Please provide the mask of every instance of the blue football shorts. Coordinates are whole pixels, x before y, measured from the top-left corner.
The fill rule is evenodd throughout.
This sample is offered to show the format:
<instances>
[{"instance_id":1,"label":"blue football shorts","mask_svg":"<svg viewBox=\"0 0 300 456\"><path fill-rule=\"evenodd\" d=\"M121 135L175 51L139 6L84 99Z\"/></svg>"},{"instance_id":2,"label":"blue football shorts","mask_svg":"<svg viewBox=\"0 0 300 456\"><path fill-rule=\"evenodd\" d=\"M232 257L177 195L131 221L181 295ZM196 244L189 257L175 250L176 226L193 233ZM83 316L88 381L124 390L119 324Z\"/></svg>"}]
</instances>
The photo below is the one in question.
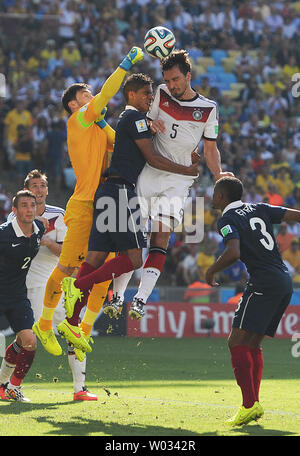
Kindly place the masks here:
<instances>
[{"instance_id":1,"label":"blue football shorts","mask_svg":"<svg viewBox=\"0 0 300 456\"><path fill-rule=\"evenodd\" d=\"M4 315L7 319L11 328L16 334L23 330L27 329L31 329L34 323L34 317L30 302L26 295L19 297L15 297L5 298L1 297L0 306L0 313Z\"/></svg>"},{"instance_id":2,"label":"blue football shorts","mask_svg":"<svg viewBox=\"0 0 300 456\"><path fill-rule=\"evenodd\" d=\"M147 246L147 236L145 232L145 227L142 218L138 198L133 185L127 184L118 184L109 182L105 182L99 186L96 192L94 200L94 211L93 222L89 240L89 251L120 252L136 248L140 249Z\"/></svg>"},{"instance_id":3,"label":"blue football shorts","mask_svg":"<svg viewBox=\"0 0 300 456\"><path fill-rule=\"evenodd\" d=\"M255 282L250 280L236 309L233 320L232 327L242 329L252 333L274 337L281 319L291 299L293 291L292 284L292 280L289 274L283 272L264 284L258 286Z\"/></svg>"}]
</instances>

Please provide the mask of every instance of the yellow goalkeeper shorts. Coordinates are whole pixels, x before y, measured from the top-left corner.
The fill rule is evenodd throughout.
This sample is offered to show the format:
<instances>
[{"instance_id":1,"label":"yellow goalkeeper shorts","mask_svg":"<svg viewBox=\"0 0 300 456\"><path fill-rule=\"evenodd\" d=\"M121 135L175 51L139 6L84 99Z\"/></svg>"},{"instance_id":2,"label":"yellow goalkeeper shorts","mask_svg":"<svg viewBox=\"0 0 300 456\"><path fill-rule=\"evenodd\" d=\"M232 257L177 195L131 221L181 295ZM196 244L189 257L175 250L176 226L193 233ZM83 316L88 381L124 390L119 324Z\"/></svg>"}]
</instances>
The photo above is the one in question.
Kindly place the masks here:
<instances>
[{"instance_id":1,"label":"yellow goalkeeper shorts","mask_svg":"<svg viewBox=\"0 0 300 456\"><path fill-rule=\"evenodd\" d=\"M59 263L63 266L67 267L78 268L84 260L88 251L88 245L90 233L93 221L93 201L86 201L76 200L71 198L68 202L66 209L64 220L67 227L67 232L64 239L61 252L59 259ZM112 252L107 258L108 261L115 256Z\"/></svg>"}]
</instances>

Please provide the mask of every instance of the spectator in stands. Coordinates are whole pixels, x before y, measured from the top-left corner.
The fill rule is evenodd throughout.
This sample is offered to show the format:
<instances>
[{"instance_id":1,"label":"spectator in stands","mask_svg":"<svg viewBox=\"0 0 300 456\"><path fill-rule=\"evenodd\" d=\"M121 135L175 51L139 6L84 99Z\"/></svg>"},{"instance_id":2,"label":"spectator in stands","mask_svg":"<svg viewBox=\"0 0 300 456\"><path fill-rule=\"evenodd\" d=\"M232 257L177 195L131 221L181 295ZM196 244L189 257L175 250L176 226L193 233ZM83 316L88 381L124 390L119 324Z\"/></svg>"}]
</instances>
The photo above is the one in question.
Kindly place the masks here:
<instances>
[{"instance_id":1,"label":"spectator in stands","mask_svg":"<svg viewBox=\"0 0 300 456\"><path fill-rule=\"evenodd\" d=\"M6 151L8 155L9 164L13 165L15 162L15 152L16 143L18 139L18 126L21 125L31 127L33 122L32 116L30 112L26 108L26 104L21 100L17 100L15 107L8 112L4 120L5 127L4 136L4 144L6 147Z\"/></svg>"},{"instance_id":2,"label":"spectator in stands","mask_svg":"<svg viewBox=\"0 0 300 456\"><path fill-rule=\"evenodd\" d=\"M79 50L76 46L76 45L75 41L69 41L63 46L62 51L62 58L65 62L69 63L71 67L79 63L81 59L81 54Z\"/></svg>"},{"instance_id":3,"label":"spectator in stands","mask_svg":"<svg viewBox=\"0 0 300 456\"><path fill-rule=\"evenodd\" d=\"M265 22L266 24L270 29L271 33L275 32L278 29L282 29L282 28L284 24L283 18L279 13L275 6L276 5L270 4L270 14L265 18Z\"/></svg>"},{"instance_id":4,"label":"spectator in stands","mask_svg":"<svg viewBox=\"0 0 300 456\"><path fill-rule=\"evenodd\" d=\"M199 93L205 97L210 98L211 88L208 77L204 76L201 79L201 83L197 89L198 89Z\"/></svg>"},{"instance_id":5,"label":"spectator in stands","mask_svg":"<svg viewBox=\"0 0 300 456\"><path fill-rule=\"evenodd\" d=\"M10 195L7 194L7 193L1 184L0 185L0 194L1 214L1 223L4 223L7 219L8 214L11 212L11 203L12 199Z\"/></svg>"},{"instance_id":6,"label":"spectator in stands","mask_svg":"<svg viewBox=\"0 0 300 456\"><path fill-rule=\"evenodd\" d=\"M287 140L287 142L284 148L283 149L283 158L287 161L289 165L293 165L295 163L297 152L298 152L297 149L293 143L293 139L292 137L288 137Z\"/></svg>"},{"instance_id":7,"label":"spectator in stands","mask_svg":"<svg viewBox=\"0 0 300 456\"><path fill-rule=\"evenodd\" d=\"M51 127L47 133L45 140L46 158L46 171L50 182L53 182L54 186L58 189L60 187L62 171L62 161L64 149L66 142L67 137L65 124L62 120L60 121L56 121L52 123Z\"/></svg>"},{"instance_id":8,"label":"spectator in stands","mask_svg":"<svg viewBox=\"0 0 300 456\"><path fill-rule=\"evenodd\" d=\"M177 270L177 277L181 275L181 285L188 285L198 279L197 268L197 259L199 251L199 247L198 244L190 244L186 245L187 253L179 264Z\"/></svg>"},{"instance_id":9,"label":"spectator in stands","mask_svg":"<svg viewBox=\"0 0 300 456\"><path fill-rule=\"evenodd\" d=\"M48 128L47 125L47 119L42 116L37 119L36 124L32 127L33 150L33 168L40 169L45 169L45 142Z\"/></svg>"},{"instance_id":10,"label":"spectator in stands","mask_svg":"<svg viewBox=\"0 0 300 456\"><path fill-rule=\"evenodd\" d=\"M275 206L279 206L283 205L284 201L284 200L280 193L279 193L277 188L276 185L270 182L269 184L268 182L268 190L265 196L270 204Z\"/></svg>"},{"instance_id":11,"label":"spectator in stands","mask_svg":"<svg viewBox=\"0 0 300 456\"><path fill-rule=\"evenodd\" d=\"M59 35L63 43L74 39L75 35L75 27L79 19L79 15L74 9L71 0L61 3L61 8L59 20L60 27L59 28Z\"/></svg>"},{"instance_id":12,"label":"spectator in stands","mask_svg":"<svg viewBox=\"0 0 300 456\"><path fill-rule=\"evenodd\" d=\"M300 276L300 239L294 237L291 241L289 248L288 248L283 252L282 257L284 261L286 261L292 266L293 270L292 276L294 281L298 280Z\"/></svg>"},{"instance_id":13,"label":"spectator in stands","mask_svg":"<svg viewBox=\"0 0 300 456\"><path fill-rule=\"evenodd\" d=\"M255 183L250 183L252 184L247 187L246 185L245 191L246 189L244 201L248 203L250 203L257 204L262 202L263 201L263 197L262 196L259 192L257 187L256 187Z\"/></svg>"},{"instance_id":14,"label":"spectator in stands","mask_svg":"<svg viewBox=\"0 0 300 456\"><path fill-rule=\"evenodd\" d=\"M259 174L261 170L265 165L265 161L262 157L261 150L257 145L254 151L253 157L251 161L253 169L257 175L258 174Z\"/></svg>"},{"instance_id":15,"label":"spectator in stands","mask_svg":"<svg viewBox=\"0 0 300 456\"><path fill-rule=\"evenodd\" d=\"M198 274L200 281L205 281L205 274L209 266L213 264L215 260L215 256L218 249L218 244L216 240L214 239L208 239L208 237L205 237L203 243L203 247L202 251L198 254L197 258Z\"/></svg>"},{"instance_id":16,"label":"spectator in stands","mask_svg":"<svg viewBox=\"0 0 300 456\"><path fill-rule=\"evenodd\" d=\"M49 62L50 59L56 59L57 55L57 51L55 47L55 40L53 39L48 39L46 42L45 46L40 53L40 57L48 62Z\"/></svg>"},{"instance_id":17,"label":"spectator in stands","mask_svg":"<svg viewBox=\"0 0 300 456\"><path fill-rule=\"evenodd\" d=\"M34 145L32 137L32 132L30 128L23 125L18 125L17 130L17 140L15 144L15 160L16 172L18 181L18 185L20 189L25 176L29 173L32 168L32 160L34 149Z\"/></svg>"},{"instance_id":18,"label":"spectator in stands","mask_svg":"<svg viewBox=\"0 0 300 456\"><path fill-rule=\"evenodd\" d=\"M298 183L294 188L294 189L292 193L286 200L287 205L292 208L296 208L300 207L300 184Z\"/></svg>"},{"instance_id":19,"label":"spectator in stands","mask_svg":"<svg viewBox=\"0 0 300 456\"><path fill-rule=\"evenodd\" d=\"M287 223L283 222L285 223L281 223L276 239L280 252L282 253L289 249L292 241L293 238L294 240L294 236L293 234L288 232L288 227Z\"/></svg>"},{"instance_id":20,"label":"spectator in stands","mask_svg":"<svg viewBox=\"0 0 300 456\"><path fill-rule=\"evenodd\" d=\"M294 184L290 176L290 168L285 166L282 166L277 170L276 175L275 184L278 191L281 196L282 196L283 200L286 200L293 192L294 188Z\"/></svg>"}]
</instances>

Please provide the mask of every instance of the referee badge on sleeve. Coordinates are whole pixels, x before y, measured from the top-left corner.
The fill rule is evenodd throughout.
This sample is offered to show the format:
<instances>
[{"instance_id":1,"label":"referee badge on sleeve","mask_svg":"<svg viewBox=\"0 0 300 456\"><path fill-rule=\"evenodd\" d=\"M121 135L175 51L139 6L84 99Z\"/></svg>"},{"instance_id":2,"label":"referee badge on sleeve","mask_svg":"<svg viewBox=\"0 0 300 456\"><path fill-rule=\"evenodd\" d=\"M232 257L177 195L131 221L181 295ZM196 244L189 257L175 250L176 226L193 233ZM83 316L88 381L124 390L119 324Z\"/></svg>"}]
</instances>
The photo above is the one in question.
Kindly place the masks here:
<instances>
[{"instance_id":1,"label":"referee badge on sleeve","mask_svg":"<svg viewBox=\"0 0 300 456\"><path fill-rule=\"evenodd\" d=\"M148 130L148 127L145 119L140 119L142 120L139 120L135 122L138 133L141 133Z\"/></svg>"}]
</instances>

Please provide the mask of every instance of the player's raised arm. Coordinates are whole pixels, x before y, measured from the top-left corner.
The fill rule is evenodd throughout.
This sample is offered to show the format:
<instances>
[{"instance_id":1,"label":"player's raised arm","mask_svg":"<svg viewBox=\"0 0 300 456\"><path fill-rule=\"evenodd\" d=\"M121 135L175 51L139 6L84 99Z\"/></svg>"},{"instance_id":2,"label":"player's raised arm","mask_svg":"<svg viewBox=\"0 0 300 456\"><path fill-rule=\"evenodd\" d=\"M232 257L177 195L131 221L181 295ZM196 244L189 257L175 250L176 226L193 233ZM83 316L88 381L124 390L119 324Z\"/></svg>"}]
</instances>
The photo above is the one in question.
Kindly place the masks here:
<instances>
[{"instance_id":1,"label":"player's raised arm","mask_svg":"<svg viewBox=\"0 0 300 456\"><path fill-rule=\"evenodd\" d=\"M108 144L109 146L113 146L115 142L115 130L108 124L104 118L106 114L107 110L106 106L101 112L100 118L96 121L96 124L102 129L106 132Z\"/></svg>"},{"instance_id":2,"label":"player's raised arm","mask_svg":"<svg viewBox=\"0 0 300 456\"><path fill-rule=\"evenodd\" d=\"M284 218L283 216L283 221L288 222L300 222L300 210L292 209L290 209L288 208L285 213Z\"/></svg>"},{"instance_id":3,"label":"player's raised arm","mask_svg":"<svg viewBox=\"0 0 300 456\"><path fill-rule=\"evenodd\" d=\"M100 92L91 100L87 106L87 109L83 112L82 119L84 123L89 124L97 120L100 114L107 104L111 98L113 98L120 88L126 74L131 68L135 64L143 59L143 51L137 47L133 47L127 55L120 64L119 66L105 82Z\"/></svg>"},{"instance_id":4,"label":"player's raised arm","mask_svg":"<svg viewBox=\"0 0 300 456\"><path fill-rule=\"evenodd\" d=\"M210 140L203 138L204 144L203 150L207 166L213 175L216 181L222 177L231 176L233 176L233 173L229 172L224 172L222 171L221 162L221 158L219 150L218 151L216 140Z\"/></svg>"},{"instance_id":5,"label":"player's raised arm","mask_svg":"<svg viewBox=\"0 0 300 456\"><path fill-rule=\"evenodd\" d=\"M152 139L144 138L146 139L137 139L136 143L139 148L148 164L153 167L159 169L173 173L192 176L198 176L198 165L199 164L195 163L189 166L185 166L171 161L164 157L153 149Z\"/></svg>"}]
</instances>

